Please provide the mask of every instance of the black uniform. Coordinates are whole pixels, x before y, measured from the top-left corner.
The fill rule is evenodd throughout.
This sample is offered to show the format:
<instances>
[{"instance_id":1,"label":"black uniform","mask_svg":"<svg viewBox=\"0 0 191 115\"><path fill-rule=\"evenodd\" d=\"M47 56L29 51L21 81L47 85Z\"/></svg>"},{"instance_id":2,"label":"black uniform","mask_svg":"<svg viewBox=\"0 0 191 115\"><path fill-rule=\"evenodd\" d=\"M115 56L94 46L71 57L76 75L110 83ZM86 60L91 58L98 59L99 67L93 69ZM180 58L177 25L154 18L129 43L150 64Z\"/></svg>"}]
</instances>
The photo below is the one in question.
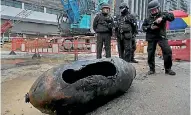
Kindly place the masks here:
<instances>
[{"instance_id":1,"label":"black uniform","mask_svg":"<svg viewBox=\"0 0 191 115\"><path fill-rule=\"evenodd\" d=\"M137 30L136 29L136 21L133 15L132 15L128 12L125 13L117 17L117 23L116 32L118 44L118 47L119 57L127 61L128 62L130 62L133 58L134 60L134 52L136 49L136 47L135 40L133 40L134 36L135 35Z\"/></svg>"},{"instance_id":2,"label":"black uniform","mask_svg":"<svg viewBox=\"0 0 191 115\"><path fill-rule=\"evenodd\" d=\"M168 41L166 37L166 21L173 21L174 19L174 15L171 13L164 12L160 12L158 15L154 16L150 16L146 19L145 19L143 24L142 27L143 31L147 32L146 33L146 39L148 42L148 46L147 50L148 54L148 63L151 71L155 72L155 52L157 43L158 43L162 50L163 55L164 59L164 66L166 71L171 70L172 62L172 52L170 46L168 45ZM154 23L155 20L160 17L162 17L162 22L159 24ZM152 30L151 27L152 24L157 25L159 28Z\"/></svg>"},{"instance_id":3,"label":"black uniform","mask_svg":"<svg viewBox=\"0 0 191 115\"><path fill-rule=\"evenodd\" d=\"M136 17L134 17L135 21L134 22L135 27L133 36L132 41L132 51L131 56L132 54L131 61L137 63L139 62L134 59L136 48L136 36L138 33L138 27Z\"/></svg>"},{"instance_id":4,"label":"black uniform","mask_svg":"<svg viewBox=\"0 0 191 115\"><path fill-rule=\"evenodd\" d=\"M112 17L108 14L109 15L105 15L101 13L97 15L94 20L93 24L93 28L94 30L97 34L97 59L102 58L102 53L103 45L104 43L106 54L106 58L112 57L111 56L111 41L112 31L113 25L113 21Z\"/></svg>"},{"instance_id":5,"label":"black uniform","mask_svg":"<svg viewBox=\"0 0 191 115\"><path fill-rule=\"evenodd\" d=\"M135 57L136 45L136 41L135 36L133 36L132 41L132 48L131 57L131 61L134 61L135 63L134 55Z\"/></svg>"}]
</instances>

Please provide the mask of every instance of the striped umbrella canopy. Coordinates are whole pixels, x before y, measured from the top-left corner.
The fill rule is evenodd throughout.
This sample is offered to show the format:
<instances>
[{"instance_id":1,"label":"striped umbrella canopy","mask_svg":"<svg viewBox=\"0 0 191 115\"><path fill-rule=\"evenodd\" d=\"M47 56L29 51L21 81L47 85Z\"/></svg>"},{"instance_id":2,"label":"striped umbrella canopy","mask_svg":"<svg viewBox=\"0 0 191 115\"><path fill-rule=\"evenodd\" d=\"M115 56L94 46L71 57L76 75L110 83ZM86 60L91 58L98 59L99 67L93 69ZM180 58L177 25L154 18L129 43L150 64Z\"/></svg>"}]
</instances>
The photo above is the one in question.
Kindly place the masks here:
<instances>
[{"instance_id":1,"label":"striped umbrella canopy","mask_svg":"<svg viewBox=\"0 0 191 115\"><path fill-rule=\"evenodd\" d=\"M184 29L190 26L190 16L185 12L181 10L176 10L172 11L168 11L174 14L175 18L175 20L171 22L167 22L167 29L172 30Z\"/></svg>"}]
</instances>

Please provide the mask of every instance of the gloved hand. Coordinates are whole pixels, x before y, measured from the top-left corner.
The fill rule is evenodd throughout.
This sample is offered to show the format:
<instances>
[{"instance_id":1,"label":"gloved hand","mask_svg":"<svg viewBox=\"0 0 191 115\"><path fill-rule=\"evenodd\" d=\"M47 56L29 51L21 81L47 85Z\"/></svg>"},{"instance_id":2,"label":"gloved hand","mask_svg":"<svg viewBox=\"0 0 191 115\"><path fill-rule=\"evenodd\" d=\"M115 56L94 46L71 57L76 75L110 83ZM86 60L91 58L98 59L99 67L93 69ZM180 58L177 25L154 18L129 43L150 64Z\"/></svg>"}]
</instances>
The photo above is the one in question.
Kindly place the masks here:
<instances>
[{"instance_id":1,"label":"gloved hand","mask_svg":"<svg viewBox=\"0 0 191 115\"><path fill-rule=\"evenodd\" d=\"M160 17L158 18L154 21L158 24L160 24L163 19L161 18L163 17Z\"/></svg>"},{"instance_id":2,"label":"gloved hand","mask_svg":"<svg viewBox=\"0 0 191 115\"><path fill-rule=\"evenodd\" d=\"M153 24L151 26L152 31L153 30L159 28L159 27Z\"/></svg>"}]
</instances>

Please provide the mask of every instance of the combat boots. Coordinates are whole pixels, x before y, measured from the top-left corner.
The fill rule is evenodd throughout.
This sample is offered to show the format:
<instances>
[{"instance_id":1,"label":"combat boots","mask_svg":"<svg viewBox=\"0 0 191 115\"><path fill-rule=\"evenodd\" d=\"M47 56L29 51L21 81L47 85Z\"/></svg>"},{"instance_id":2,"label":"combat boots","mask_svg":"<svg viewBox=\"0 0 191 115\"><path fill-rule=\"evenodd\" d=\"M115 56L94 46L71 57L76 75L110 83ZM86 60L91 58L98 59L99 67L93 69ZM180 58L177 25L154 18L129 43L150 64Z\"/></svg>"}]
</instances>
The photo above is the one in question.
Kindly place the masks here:
<instances>
[{"instance_id":1,"label":"combat boots","mask_svg":"<svg viewBox=\"0 0 191 115\"><path fill-rule=\"evenodd\" d=\"M134 59L130 61L132 62L130 63L138 63L138 61Z\"/></svg>"},{"instance_id":2,"label":"combat boots","mask_svg":"<svg viewBox=\"0 0 191 115\"><path fill-rule=\"evenodd\" d=\"M150 70L149 72L148 70L148 75L150 75L155 74L155 70Z\"/></svg>"},{"instance_id":3,"label":"combat boots","mask_svg":"<svg viewBox=\"0 0 191 115\"><path fill-rule=\"evenodd\" d=\"M176 74L173 70L169 69L166 69L165 72L165 74L172 75L176 75Z\"/></svg>"}]
</instances>

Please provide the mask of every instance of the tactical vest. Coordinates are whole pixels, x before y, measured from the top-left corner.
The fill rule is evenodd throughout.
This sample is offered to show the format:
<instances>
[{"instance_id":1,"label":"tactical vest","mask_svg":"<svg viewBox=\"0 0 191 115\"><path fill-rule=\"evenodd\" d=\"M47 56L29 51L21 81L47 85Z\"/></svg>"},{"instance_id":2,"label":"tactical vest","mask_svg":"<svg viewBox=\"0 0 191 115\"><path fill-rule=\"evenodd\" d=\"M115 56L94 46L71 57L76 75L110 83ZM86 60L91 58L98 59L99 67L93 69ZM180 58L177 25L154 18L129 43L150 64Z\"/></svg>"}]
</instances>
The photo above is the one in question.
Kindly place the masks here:
<instances>
[{"instance_id":1,"label":"tactical vest","mask_svg":"<svg viewBox=\"0 0 191 115\"><path fill-rule=\"evenodd\" d=\"M112 30L112 17L110 15L106 16L105 16L102 14L98 14L98 19L97 32L111 32Z\"/></svg>"},{"instance_id":2,"label":"tactical vest","mask_svg":"<svg viewBox=\"0 0 191 115\"><path fill-rule=\"evenodd\" d=\"M120 16L118 21L119 27L120 34L121 33L132 33L132 29L133 31L132 26L133 21L132 23L132 17L130 15L126 15L124 16Z\"/></svg>"}]
</instances>

